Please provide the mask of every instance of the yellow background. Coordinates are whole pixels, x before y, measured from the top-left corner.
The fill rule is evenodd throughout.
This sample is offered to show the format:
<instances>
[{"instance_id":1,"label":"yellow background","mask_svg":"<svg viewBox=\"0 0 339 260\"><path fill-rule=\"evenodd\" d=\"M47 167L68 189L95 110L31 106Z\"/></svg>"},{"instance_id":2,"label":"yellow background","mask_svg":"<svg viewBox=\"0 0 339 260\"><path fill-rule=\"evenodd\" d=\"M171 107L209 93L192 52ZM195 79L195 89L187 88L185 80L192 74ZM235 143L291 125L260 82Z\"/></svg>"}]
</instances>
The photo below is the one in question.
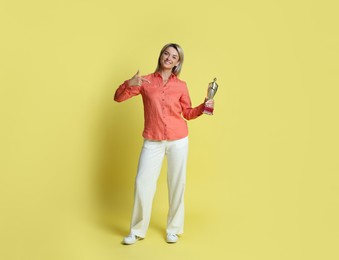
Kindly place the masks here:
<instances>
[{"instance_id":1,"label":"yellow background","mask_svg":"<svg viewBox=\"0 0 339 260\"><path fill-rule=\"evenodd\" d=\"M1 122L0 259L16 259L204 259L261 260L338 259L339 229L339 170L338 77L339 67L338 2L334 0L240 1L211 0L207 1L141 1L77 0L44 1L2 0L0 4L0 110ZM181 77L188 84L193 104L198 105L205 96L207 85L214 77L218 78L219 90L215 98L216 108L214 117L205 116L189 122L190 135L185 232L178 244L169 245L164 242L167 208L166 169L162 171L154 204L151 225L146 239L130 247L121 245L122 236L127 235L132 206L134 177L142 141L143 111L140 96L120 104L111 101L118 84L131 77L139 68L143 75L154 71L161 46L169 42L179 43L185 51L185 61Z\"/></svg>"}]
</instances>

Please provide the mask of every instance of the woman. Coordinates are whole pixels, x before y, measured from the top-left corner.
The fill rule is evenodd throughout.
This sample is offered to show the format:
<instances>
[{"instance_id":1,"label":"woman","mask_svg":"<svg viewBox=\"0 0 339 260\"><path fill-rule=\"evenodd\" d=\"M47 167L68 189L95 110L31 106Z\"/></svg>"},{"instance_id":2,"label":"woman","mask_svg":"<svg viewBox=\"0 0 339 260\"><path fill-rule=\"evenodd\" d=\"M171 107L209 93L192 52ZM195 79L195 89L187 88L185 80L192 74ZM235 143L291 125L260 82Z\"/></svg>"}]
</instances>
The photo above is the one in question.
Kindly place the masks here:
<instances>
[{"instance_id":1,"label":"woman","mask_svg":"<svg viewBox=\"0 0 339 260\"><path fill-rule=\"evenodd\" d=\"M164 46L161 51L158 60L158 64L155 72L143 77L139 75L139 71L130 79L125 81L115 92L114 101L121 102L139 94L142 95L144 107L144 129L143 133L144 141L140 156L135 184L135 193L134 204L131 222L130 234L122 240L124 244L130 245L145 237L149 225L153 198L156 190L156 185L161 169L164 156L167 156L168 170L167 176L169 196L169 209L167 223L167 230L166 242L171 243L177 242L179 235L183 233L184 217L184 194L186 178L186 166L188 150L188 130L186 120L194 119L202 115L205 107L213 111L214 103L212 99L192 108L188 90L185 82L178 78L183 64L184 58L183 50L179 45L171 43Z\"/></svg>"}]
</instances>

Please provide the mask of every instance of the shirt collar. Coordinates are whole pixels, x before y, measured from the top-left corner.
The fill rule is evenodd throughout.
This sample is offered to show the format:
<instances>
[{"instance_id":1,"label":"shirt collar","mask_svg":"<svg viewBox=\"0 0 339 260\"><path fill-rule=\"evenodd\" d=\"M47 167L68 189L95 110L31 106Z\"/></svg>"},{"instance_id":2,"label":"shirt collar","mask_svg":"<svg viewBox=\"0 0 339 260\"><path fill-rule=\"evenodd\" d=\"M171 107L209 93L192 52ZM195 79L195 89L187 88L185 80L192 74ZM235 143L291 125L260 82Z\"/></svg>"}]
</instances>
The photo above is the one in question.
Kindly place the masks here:
<instances>
[{"instance_id":1,"label":"shirt collar","mask_svg":"<svg viewBox=\"0 0 339 260\"><path fill-rule=\"evenodd\" d=\"M162 78L161 74L157 71L153 74L157 77L158 77ZM177 76L173 73L172 72L169 78L176 78Z\"/></svg>"}]
</instances>

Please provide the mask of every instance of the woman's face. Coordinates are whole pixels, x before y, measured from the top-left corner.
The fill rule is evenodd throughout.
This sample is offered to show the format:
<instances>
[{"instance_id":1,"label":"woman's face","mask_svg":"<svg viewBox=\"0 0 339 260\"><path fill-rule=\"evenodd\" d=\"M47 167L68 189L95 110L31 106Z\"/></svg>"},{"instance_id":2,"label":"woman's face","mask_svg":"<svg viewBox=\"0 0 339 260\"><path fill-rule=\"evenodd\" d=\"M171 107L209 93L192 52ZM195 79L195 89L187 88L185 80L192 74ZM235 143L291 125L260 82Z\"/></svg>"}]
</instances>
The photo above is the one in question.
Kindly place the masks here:
<instances>
[{"instance_id":1,"label":"woman's face","mask_svg":"<svg viewBox=\"0 0 339 260\"><path fill-rule=\"evenodd\" d=\"M176 49L172 47L168 47L163 53L160 58L160 64L162 69L169 70L169 69L171 70L176 66L179 64L179 55Z\"/></svg>"}]
</instances>

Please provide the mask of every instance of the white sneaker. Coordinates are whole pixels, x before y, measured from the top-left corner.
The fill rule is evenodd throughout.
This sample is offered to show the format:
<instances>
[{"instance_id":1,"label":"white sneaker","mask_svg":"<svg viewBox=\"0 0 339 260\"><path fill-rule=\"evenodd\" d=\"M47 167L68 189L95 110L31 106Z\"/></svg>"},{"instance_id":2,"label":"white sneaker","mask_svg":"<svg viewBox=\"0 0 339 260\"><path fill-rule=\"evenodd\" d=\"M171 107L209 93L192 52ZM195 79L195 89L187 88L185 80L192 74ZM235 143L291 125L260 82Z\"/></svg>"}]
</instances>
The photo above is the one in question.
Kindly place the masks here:
<instances>
[{"instance_id":1,"label":"white sneaker","mask_svg":"<svg viewBox=\"0 0 339 260\"><path fill-rule=\"evenodd\" d=\"M124 238L123 243L123 244L127 245L131 245L135 243L139 240L143 238L141 238L135 235L131 234L130 234Z\"/></svg>"},{"instance_id":2,"label":"white sneaker","mask_svg":"<svg viewBox=\"0 0 339 260\"><path fill-rule=\"evenodd\" d=\"M178 240L178 236L175 234L169 234L171 233L167 234L167 235L166 239L167 243L176 243Z\"/></svg>"}]
</instances>

